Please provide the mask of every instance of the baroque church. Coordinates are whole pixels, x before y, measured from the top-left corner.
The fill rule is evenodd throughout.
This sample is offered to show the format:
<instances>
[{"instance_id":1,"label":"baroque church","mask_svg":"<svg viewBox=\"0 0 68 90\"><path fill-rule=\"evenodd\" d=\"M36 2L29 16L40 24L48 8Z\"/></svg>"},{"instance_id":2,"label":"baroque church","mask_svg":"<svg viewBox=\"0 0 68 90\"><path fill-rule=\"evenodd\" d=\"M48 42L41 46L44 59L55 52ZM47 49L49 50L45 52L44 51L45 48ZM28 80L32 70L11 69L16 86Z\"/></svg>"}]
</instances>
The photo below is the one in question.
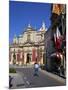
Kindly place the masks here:
<instances>
[{"instance_id":1,"label":"baroque church","mask_svg":"<svg viewBox=\"0 0 68 90\"><path fill-rule=\"evenodd\" d=\"M44 35L47 29L44 22L43 21L41 28L38 30L37 30L33 28L32 27L29 23L28 25L24 32L22 32L24 33L18 36L17 38L16 34L13 39L13 42L10 44L9 49L9 62L10 64L23 65L30 64L28 65L32 64L31 65L35 63L37 61L40 65L45 63L45 56L44 47L45 49L44 44Z\"/></svg>"}]
</instances>

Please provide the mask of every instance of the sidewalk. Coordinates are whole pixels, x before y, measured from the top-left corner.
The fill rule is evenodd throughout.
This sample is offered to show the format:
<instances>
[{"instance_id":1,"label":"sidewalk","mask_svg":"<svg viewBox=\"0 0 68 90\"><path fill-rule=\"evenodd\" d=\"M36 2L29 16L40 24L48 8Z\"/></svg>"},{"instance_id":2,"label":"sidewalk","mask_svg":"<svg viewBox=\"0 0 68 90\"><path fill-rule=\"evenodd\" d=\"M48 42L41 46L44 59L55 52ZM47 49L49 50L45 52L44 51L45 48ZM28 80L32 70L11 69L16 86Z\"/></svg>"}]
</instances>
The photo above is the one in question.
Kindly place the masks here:
<instances>
[{"instance_id":1,"label":"sidewalk","mask_svg":"<svg viewBox=\"0 0 68 90\"><path fill-rule=\"evenodd\" d=\"M9 68L27 68L25 67L30 68L34 67L32 66L34 65L22 65L24 66L18 65L9 65Z\"/></svg>"},{"instance_id":2,"label":"sidewalk","mask_svg":"<svg viewBox=\"0 0 68 90\"><path fill-rule=\"evenodd\" d=\"M40 69L41 72L45 74L54 79L62 83L66 84L66 79L63 78L57 75L50 72L48 72L45 70Z\"/></svg>"},{"instance_id":3,"label":"sidewalk","mask_svg":"<svg viewBox=\"0 0 68 90\"><path fill-rule=\"evenodd\" d=\"M12 72L11 74L8 74L13 78L11 82L12 86L10 89L15 89L18 88L16 89L21 88L25 88L25 83L21 75L17 73L13 74Z\"/></svg>"}]
</instances>

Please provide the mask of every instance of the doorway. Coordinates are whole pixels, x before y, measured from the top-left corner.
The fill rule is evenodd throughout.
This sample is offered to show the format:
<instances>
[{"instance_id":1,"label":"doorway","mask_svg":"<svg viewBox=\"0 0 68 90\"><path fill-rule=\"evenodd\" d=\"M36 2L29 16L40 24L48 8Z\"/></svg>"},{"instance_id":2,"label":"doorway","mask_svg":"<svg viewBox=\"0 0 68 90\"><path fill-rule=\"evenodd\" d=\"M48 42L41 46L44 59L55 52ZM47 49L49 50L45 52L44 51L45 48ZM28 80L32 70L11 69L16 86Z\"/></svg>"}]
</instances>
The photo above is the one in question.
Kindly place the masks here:
<instances>
[{"instance_id":1,"label":"doorway","mask_svg":"<svg viewBox=\"0 0 68 90\"><path fill-rule=\"evenodd\" d=\"M30 63L31 59L31 54L27 53L27 57L26 64L29 63Z\"/></svg>"}]
</instances>

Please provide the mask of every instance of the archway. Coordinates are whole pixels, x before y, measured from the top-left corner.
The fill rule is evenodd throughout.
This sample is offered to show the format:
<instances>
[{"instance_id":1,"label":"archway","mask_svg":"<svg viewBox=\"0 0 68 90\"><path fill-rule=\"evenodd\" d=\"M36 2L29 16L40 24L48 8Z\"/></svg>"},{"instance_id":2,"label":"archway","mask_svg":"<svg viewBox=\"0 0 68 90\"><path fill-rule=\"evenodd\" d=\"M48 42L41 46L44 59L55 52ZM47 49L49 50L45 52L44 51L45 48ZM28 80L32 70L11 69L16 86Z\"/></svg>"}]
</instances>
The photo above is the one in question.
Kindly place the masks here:
<instances>
[{"instance_id":1,"label":"archway","mask_svg":"<svg viewBox=\"0 0 68 90\"><path fill-rule=\"evenodd\" d=\"M27 52L27 57L26 64L29 63L30 63L31 59L31 55L28 53Z\"/></svg>"}]
</instances>

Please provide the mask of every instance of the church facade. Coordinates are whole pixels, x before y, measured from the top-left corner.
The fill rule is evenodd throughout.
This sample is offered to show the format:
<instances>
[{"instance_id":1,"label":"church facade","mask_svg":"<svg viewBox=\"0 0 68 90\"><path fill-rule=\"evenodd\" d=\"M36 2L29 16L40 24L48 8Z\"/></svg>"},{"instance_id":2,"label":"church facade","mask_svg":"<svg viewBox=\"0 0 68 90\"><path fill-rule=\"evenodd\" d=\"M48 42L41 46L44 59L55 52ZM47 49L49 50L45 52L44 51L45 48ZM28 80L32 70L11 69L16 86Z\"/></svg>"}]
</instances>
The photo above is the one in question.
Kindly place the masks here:
<instances>
[{"instance_id":1,"label":"church facade","mask_svg":"<svg viewBox=\"0 0 68 90\"><path fill-rule=\"evenodd\" d=\"M44 44L44 35L46 31L45 23L43 21L41 28L38 30L36 30L33 28L32 27L29 23L26 29L23 33L24 34L22 34L17 37L16 35L14 36L12 44L10 44L9 49L9 63L12 64L22 65L27 64L31 64L31 65L35 63L36 61L40 64L45 64L45 56L44 47L45 49Z\"/></svg>"}]
</instances>

